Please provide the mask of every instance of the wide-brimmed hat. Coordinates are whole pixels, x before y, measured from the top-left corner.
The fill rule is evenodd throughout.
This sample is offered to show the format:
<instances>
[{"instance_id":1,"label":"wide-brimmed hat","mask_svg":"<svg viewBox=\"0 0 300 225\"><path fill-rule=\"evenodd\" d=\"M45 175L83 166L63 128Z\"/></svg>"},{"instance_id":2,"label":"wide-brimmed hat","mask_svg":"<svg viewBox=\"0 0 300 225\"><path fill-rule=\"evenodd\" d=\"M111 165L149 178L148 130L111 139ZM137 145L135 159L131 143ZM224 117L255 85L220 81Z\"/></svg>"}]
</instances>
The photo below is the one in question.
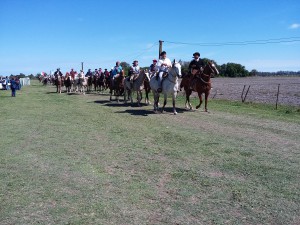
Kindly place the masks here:
<instances>
[{"instance_id":1,"label":"wide-brimmed hat","mask_svg":"<svg viewBox=\"0 0 300 225\"><path fill-rule=\"evenodd\" d=\"M138 62L138 60L134 60L132 64L135 64L133 63Z\"/></svg>"},{"instance_id":2,"label":"wide-brimmed hat","mask_svg":"<svg viewBox=\"0 0 300 225\"><path fill-rule=\"evenodd\" d=\"M157 62L157 60L155 59L153 59L153 62Z\"/></svg>"},{"instance_id":3,"label":"wide-brimmed hat","mask_svg":"<svg viewBox=\"0 0 300 225\"><path fill-rule=\"evenodd\" d=\"M194 58L197 54L200 58L200 53L198 52L196 52L193 54Z\"/></svg>"}]
</instances>

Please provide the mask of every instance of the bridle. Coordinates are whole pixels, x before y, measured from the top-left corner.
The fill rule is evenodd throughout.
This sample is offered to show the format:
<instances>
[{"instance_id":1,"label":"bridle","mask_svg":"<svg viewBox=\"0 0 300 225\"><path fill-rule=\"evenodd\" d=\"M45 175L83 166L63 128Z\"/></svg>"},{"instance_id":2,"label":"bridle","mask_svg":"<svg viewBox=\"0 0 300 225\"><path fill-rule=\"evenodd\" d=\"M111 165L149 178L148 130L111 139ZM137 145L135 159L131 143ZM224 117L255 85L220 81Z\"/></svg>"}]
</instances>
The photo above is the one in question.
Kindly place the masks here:
<instances>
[{"instance_id":1,"label":"bridle","mask_svg":"<svg viewBox=\"0 0 300 225\"><path fill-rule=\"evenodd\" d=\"M199 77L202 82L206 84L210 84L211 82L210 81L211 75L214 71L214 70L211 66L209 62L206 66L208 66L211 71L211 73L209 74L205 74L203 70L199 75L201 75ZM209 81L206 81L201 77L202 75L208 78Z\"/></svg>"}]
</instances>

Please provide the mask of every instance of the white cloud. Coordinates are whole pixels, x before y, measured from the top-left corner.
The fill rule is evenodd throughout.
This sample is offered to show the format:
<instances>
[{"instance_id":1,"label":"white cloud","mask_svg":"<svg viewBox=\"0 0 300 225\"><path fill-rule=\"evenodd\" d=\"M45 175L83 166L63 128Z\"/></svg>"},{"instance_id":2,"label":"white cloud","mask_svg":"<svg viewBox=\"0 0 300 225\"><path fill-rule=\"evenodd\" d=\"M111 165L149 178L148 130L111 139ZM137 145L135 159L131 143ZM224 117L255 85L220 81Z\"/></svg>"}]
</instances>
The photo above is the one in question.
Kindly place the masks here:
<instances>
[{"instance_id":1,"label":"white cloud","mask_svg":"<svg viewBox=\"0 0 300 225\"><path fill-rule=\"evenodd\" d=\"M296 23L292 24L289 26L289 29L296 29L300 28L300 24Z\"/></svg>"}]
</instances>

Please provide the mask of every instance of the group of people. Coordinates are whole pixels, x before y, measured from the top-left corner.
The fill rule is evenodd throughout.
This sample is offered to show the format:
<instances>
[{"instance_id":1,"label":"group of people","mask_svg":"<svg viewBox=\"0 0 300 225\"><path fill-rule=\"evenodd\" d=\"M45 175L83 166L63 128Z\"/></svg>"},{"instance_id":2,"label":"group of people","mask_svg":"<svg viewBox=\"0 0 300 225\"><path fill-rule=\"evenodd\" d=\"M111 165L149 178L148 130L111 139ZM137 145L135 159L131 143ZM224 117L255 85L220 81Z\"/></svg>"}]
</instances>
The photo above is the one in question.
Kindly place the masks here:
<instances>
[{"instance_id":1,"label":"group of people","mask_svg":"<svg viewBox=\"0 0 300 225\"><path fill-rule=\"evenodd\" d=\"M151 74L156 74L156 77L159 83L157 91L160 92L162 91L161 87L162 87L163 74L168 73L169 68L173 65L172 64L165 51L162 51L160 55L160 59L157 61L155 58L149 68L150 75ZM196 51L193 55L194 59L190 62L189 67L189 71L191 76L192 76L190 84L190 88L192 89L195 79L195 75L202 72L204 67L204 63L202 59L200 59L200 53ZM133 81L136 76L140 73L140 68L137 60L133 60L133 64L130 68L129 72L130 80L131 85L133 85Z\"/></svg>"},{"instance_id":2,"label":"group of people","mask_svg":"<svg viewBox=\"0 0 300 225\"><path fill-rule=\"evenodd\" d=\"M20 90L20 82L18 77L14 76L11 76L9 79L7 76L4 78L0 77L0 82L2 85L2 89L7 90L11 90L11 95L12 97L16 97L16 90Z\"/></svg>"},{"instance_id":3,"label":"group of people","mask_svg":"<svg viewBox=\"0 0 300 225\"><path fill-rule=\"evenodd\" d=\"M159 60L153 59L153 61L149 68L150 74L156 74L156 78L158 81L158 87L157 91L161 93L162 82L164 75L168 73L169 68L172 67L171 60L167 57L167 53L164 51L162 51ZM86 77L102 75L107 79L111 79L110 80L113 86L114 80L122 73L123 69L121 65L120 61L117 61L115 66L109 71L106 68L104 71L100 68L94 71L88 70L85 75L82 69L79 74L79 77ZM190 88L192 89L195 79L195 75L201 73L204 67L204 63L202 59L200 59L200 53L196 51L193 55L194 59L190 62L189 67L189 73L191 76ZM134 60L129 70L129 79L132 87L135 76L136 78L140 72L140 68L138 60ZM66 73L66 77L70 76L74 79L77 74L72 68L71 71ZM60 71L58 68L54 75L55 77L64 75Z\"/></svg>"}]
</instances>

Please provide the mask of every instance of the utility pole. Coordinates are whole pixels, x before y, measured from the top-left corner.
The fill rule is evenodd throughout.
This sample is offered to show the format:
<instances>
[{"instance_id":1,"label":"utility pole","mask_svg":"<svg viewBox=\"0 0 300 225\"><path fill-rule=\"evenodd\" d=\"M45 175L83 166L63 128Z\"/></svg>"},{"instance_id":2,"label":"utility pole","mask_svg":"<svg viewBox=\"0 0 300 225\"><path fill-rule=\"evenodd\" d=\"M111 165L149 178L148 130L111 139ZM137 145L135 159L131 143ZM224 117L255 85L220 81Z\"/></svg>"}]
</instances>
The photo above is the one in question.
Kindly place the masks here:
<instances>
[{"instance_id":1,"label":"utility pole","mask_svg":"<svg viewBox=\"0 0 300 225\"><path fill-rule=\"evenodd\" d=\"M83 63L85 62L81 62L81 69L83 72Z\"/></svg>"},{"instance_id":2,"label":"utility pole","mask_svg":"<svg viewBox=\"0 0 300 225\"><path fill-rule=\"evenodd\" d=\"M159 56L158 60L160 57L160 55L162 51L162 43L165 41L159 40Z\"/></svg>"}]
</instances>

